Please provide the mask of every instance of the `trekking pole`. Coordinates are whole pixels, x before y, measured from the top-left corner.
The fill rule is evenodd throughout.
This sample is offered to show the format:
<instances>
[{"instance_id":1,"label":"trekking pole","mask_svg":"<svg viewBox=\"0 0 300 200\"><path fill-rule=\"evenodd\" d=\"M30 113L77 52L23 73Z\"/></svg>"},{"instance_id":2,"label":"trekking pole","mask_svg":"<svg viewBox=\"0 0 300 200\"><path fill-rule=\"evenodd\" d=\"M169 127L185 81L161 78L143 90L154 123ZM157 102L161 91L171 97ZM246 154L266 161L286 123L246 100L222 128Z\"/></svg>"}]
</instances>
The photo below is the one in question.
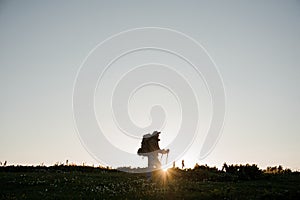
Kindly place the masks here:
<instances>
[{"instance_id":1,"label":"trekking pole","mask_svg":"<svg viewBox=\"0 0 300 200\"><path fill-rule=\"evenodd\" d=\"M166 165L168 162L168 154L170 153L167 153L166 160Z\"/></svg>"}]
</instances>

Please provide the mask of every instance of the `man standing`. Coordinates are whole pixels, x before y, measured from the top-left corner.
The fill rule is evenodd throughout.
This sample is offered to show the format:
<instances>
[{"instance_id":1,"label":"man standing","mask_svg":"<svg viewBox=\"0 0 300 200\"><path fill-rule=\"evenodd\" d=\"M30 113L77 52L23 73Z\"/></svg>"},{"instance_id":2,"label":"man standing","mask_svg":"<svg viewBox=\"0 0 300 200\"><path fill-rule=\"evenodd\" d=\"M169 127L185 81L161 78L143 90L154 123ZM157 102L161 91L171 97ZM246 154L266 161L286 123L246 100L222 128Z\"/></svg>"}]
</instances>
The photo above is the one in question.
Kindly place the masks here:
<instances>
[{"instance_id":1,"label":"man standing","mask_svg":"<svg viewBox=\"0 0 300 200\"><path fill-rule=\"evenodd\" d=\"M145 156L149 157L148 158L148 167L149 171L151 171L162 168L161 167L161 164L158 158L158 154L167 154L169 153L169 149L165 150L166 149L160 149L158 142L160 141L159 136L159 134L162 132L155 131L151 134L147 134L143 136L143 139L141 144L141 148L139 148L138 153L138 155Z\"/></svg>"}]
</instances>

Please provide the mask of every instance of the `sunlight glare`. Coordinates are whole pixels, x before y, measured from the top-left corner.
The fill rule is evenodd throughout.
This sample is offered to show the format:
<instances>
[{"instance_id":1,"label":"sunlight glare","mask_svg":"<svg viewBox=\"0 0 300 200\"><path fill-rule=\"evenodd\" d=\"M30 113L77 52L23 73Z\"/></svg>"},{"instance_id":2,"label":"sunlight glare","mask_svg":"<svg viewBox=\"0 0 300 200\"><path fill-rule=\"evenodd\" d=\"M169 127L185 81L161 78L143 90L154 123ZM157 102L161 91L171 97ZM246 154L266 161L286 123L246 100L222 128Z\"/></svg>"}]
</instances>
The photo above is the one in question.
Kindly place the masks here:
<instances>
[{"instance_id":1,"label":"sunlight glare","mask_svg":"<svg viewBox=\"0 0 300 200\"><path fill-rule=\"evenodd\" d=\"M169 171L168 170L167 166L166 168L161 169L165 172Z\"/></svg>"}]
</instances>

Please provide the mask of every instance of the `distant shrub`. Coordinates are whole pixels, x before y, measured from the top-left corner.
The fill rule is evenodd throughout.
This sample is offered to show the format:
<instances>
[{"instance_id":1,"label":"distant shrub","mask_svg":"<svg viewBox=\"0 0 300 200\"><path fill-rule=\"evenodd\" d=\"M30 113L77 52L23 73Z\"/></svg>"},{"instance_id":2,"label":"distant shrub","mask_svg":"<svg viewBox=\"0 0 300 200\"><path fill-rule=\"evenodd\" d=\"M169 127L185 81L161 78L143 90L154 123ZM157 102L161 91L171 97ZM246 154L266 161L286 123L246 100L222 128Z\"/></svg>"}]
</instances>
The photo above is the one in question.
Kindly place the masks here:
<instances>
[{"instance_id":1,"label":"distant shrub","mask_svg":"<svg viewBox=\"0 0 300 200\"><path fill-rule=\"evenodd\" d=\"M239 180L252 180L257 179L262 177L262 170L260 170L255 164L249 165L251 164L241 165L227 165L225 162L223 168L224 169L226 173L236 176Z\"/></svg>"},{"instance_id":2,"label":"distant shrub","mask_svg":"<svg viewBox=\"0 0 300 200\"><path fill-rule=\"evenodd\" d=\"M197 162L193 169L194 170L199 170L199 169L212 172L218 172L219 171L215 166L213 167L209 167L207 164L203 165L199 165Z\"/></svg>"},{"instance_id":3,"label":"distant shrub","mask_svg":"<svg viewBox=\"0 0 300 200\"><path fill-rule=\"evenodd\" d=\"M283 168L280 164L277 168L277 166L271 167L270 166L265 169L264 172L270 174L287 174L292 173L291 169L285 168L287 169L283 169Z\"/></svg>"}]
</instances>

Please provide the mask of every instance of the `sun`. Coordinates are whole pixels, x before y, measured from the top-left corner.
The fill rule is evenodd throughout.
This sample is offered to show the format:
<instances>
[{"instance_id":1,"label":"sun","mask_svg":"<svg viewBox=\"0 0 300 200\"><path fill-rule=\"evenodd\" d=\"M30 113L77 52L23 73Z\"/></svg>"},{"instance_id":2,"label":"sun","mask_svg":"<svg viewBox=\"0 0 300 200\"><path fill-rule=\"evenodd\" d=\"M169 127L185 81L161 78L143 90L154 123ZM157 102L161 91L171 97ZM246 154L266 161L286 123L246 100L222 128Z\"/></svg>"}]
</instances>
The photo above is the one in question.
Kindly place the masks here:
<instances>
[{"instance_id":1,"label":"sun","mask_svg":"<svg viewBox=\"0 0 300 200\"><path fill-rule=\"evenodd\" d=\"M161 169L165 172L169 171L168 170L168 168L166 167Z\"/></svg>"}]
</instances>

